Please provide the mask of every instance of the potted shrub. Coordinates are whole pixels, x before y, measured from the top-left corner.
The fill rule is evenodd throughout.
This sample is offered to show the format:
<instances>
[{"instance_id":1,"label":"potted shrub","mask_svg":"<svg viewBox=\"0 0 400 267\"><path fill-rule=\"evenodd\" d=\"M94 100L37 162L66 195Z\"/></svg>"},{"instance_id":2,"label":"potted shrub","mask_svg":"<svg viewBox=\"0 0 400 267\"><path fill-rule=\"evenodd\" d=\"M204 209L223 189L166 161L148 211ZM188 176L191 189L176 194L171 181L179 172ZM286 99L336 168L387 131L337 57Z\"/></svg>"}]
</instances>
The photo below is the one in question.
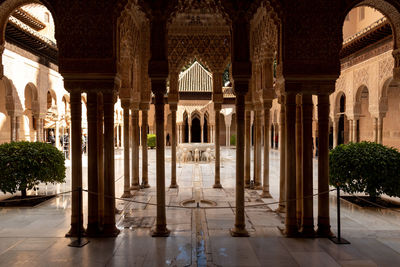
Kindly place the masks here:
<instances>
[{"instance_id":1,"label":"potted shrub","mask_svg":"<svg viewBox=\"0 0 400 267\"><path fill-rule=\"evenodd\" d=\"M156 147L156 135L154 134L148 134L147 137L147 143L148 147L150 147L152 149Z\"/></svg>"},{"instance_id":2,"label":"potted shrub","mask_svg":"<svg viewBox=\"0 0 400 267\"><path fill-rule=\"evenodd\" d=\"M15 193L19 190L24 198L29 190L33 189L40 183L60 183L65 182L65 161L63 153L56 148L49 144L38 142L30 142L23 141L19 142L3 143L0 147L0 190L6 193Z\"/></svg>"},{"instance_id":3,"label":"potted shrub","mask_svg":"<svg viewBox=\"0 0 400 267\"><path fill-rule=\"evenodd\" d=\"M367 193L371 201L375 201L382 194L386 194L390 196L400 197L400 152L393 148L389 148L377 143L367 142L353 143L338 146L330 152L329 173L331 185L335 186L339 185L344 192L351 193Z\"/></svg>"}]
</instances>

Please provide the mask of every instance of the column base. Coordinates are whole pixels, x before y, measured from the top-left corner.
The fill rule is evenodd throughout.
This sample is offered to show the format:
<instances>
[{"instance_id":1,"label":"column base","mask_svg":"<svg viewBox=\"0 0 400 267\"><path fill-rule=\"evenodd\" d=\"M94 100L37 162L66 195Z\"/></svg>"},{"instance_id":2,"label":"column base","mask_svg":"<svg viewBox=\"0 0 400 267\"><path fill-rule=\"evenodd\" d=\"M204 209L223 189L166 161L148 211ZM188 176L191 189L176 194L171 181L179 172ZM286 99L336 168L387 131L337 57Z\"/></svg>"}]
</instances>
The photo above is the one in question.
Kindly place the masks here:
<instances>
[{"instance_id":1,"label":"column base","mask_svg":"<svg viewBox=\"0 0 400 267\"><path fill-rule=\"evenodd\" d=\"M166 228L165 224L164 226L157 226L151 230L151 236L154 237L168 237L170 234L170 230Z\"/></svg>"},{"instance_id":2,"label":"column base","mask_svg":"<svg viewBox=\"0 0 400 267\"><path fill-rule=\"evenodd\" d=\"M148 183L147 181L146 183L142 184L142 186L140 187L145 188L150 188L151 187Z\"/></svg>"},{"instance_id":3,"label":"column base","mask_svg":"<svg viewBox=\"0 0 400 267\"><path fill-rule=\"evenodd\" d=\"M134 196L129 192L124 192L121 197L122 198L131 198Z\"/></svg>"},{"instance_id":4,"label":"column base","mask_svg":"<svg viewBox=\"0 0 400 267\"><path fill-rule=\"evenodd\" d=\"M170 188L179 188L179 185L177 184L172 184L171 183Z\"/></svg>"},{"instance_id":5,"label":"column base","mask_svg":"<svg viewBox=\"0 0 400 267\"><path fill-rule=\"evenodd\" d=\"M87 225L86 234L86 236L91 237L97 237L102 236L102 232L101 231L98 223L92 223Z\"/></svg>"},{"instance_id":6,"label":"column base","mask_svg":"<svg viewBox=\"0 0 400 267\"><path fill-rule=\"evenodd\" d=\"M303 226L303 227L300 233L301 233L301 236L307 238L314 238L316 237L316 233L314 229L314 226Z\"/></svg>"},{"instance_id":7,"label":"column base","mask_svg":"<svg viewBox=\"0 0 400 267\"><path fill-rule=\"evenodd\" d=\"M300 237L300 232L299 234L298 230L296 226L285 226L285 228L283 232L283 234L287 237Z\"/></svg>"},{"instance_id":8,"label":"column base","mask_svg":"<svg viewBox=\"0 0 400 267\"><path fill-rule=\"evenodd\" d=\"M222 187L223 186L219 183L217 183L213 185L213 188L217 188L221 189Z\"/></svg>"},{"instance_id":9,"label":"column base","mask_svg":"<svg viewBox=\"0 0 400 267\"><path fill-rule=\"evenodd\" d=\"M234 228L230 229L231 236L234 237L248 237L250 236L248 232L245 228L243 225L243 227L239 227L235 226Z\"/></svg>"},{"instance_id":10,"label":"column base","mask_svg":"<svg viewBox=\"0 0 400 267\"><path fill-rule=\"evenodd\" d=\"M286 207L283 205L279 205L277 209L274 211L281 213L286 213Z\"/></svg>"},{"instance_id":11,"label":"column base","mask_svg":"<svg viewBox=\"0 0 400 267\"><path fill-rule=\"evenodd\" d=\"M253 189L256 190L262 190L263 188L261 184L255 184Z\"/></svg>"},{"instance_id":12,"label":"column base","mask_svg":"<svg viewBox=\"0 0 400 267\"><path fill-rule=\"evenodd\" d=\"M132 184L130 188L130 190L139 190L140 189L140 185L138 184Z\"/></svg>"},{"instance_id":13,"label":"column base","mask_svg":"<svg viewBox=\"0 0 400 267\"><path fill-rule=\"evenodd\" d=\"M119 228L118 230L114 224L104 224L103 229L101 236L104 237L115 237L119 235L120 231Z\"/></svg>"},{"instance_id":14,"label":"column base","mask_svg":"<svg viewBox=\"0 0 400 267\"><path fill-rule=\"evenodd\" d=\"M267 191L263 191L261 195L261 198L272 198L271 194Z\"/></svg>"},{"instance_id":15,"label":"column base","mask_svg":"<svg viewBox=\"0 0 400 267\"><path fill-rule=\"evenodd\" d=\"M331 226L318 226L318 228L316 234L319 237L332 237L335 235L331 232L330 227Z\"/></svg>"},{"instance_id":16,"label":"column base","mask_svg":"<svg viewBox=\"0 0 400 267\"><path fill-rule=\"evenodd\" d=\"M250 183L245 183L244 187L247 189L251 188L250 187Z\"/></svg>"},{"instance_id":17,"label":"column base","mask_svg":"<svg viewBox=\"0 0 400 267\"><path fill-rule=\"evenodd\" d=\"M71 228L70 229L65 235L65 237L78 237L78 228L77 224L71 224ZM85 236L86 235L86 231L84 227L83 226L82 224L81 226L81 236Z\"/></svg>"}]
</instances>

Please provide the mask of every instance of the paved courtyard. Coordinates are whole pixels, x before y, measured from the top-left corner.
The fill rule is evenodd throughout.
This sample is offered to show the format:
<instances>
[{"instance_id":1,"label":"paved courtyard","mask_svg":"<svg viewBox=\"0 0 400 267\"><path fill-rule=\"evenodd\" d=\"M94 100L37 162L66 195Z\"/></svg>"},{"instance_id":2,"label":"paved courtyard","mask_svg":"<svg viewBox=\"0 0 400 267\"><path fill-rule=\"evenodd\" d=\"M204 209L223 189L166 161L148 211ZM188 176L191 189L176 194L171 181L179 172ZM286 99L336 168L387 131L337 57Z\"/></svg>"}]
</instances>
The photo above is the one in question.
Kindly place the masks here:
<instances>
[{"instance_id":1,"label":"paved courtyard","mask_svg":"<svg viewBox=\"0 0 400 267\"><path fill-rule=\"evenodd\" d=\"M117 217L117 225L122 233L116 238L91 239L89 244L82 248L72 248L67 245L72 241L64 236L70 226L70 195L66 194L46 202L36 208L0 208L0 266L400 266L400 212L366 208L362 209L342 201L342 236L352 243L348 245L336 245L328 239L302 239L284 238L277 227L283 227L283 216L274 212L277 205L251 207L246 209L246 225L251 236L247 238L234 238L228 233L234 222L235 149L222 149L221 182L224 189L212 189L214 174L214 164L178 164L177 172L179 189L167 189L167 204L175 207L167 207L167 223L172 235L167 238L151 238L149 232L155 221L156 211L155 206L151 204L156 202L155 189L155 150L149 150L149 180L152 188L135 192L132 200L149 203L143 204L117 200L117 208L122 211ZM272 150L270 156L271 193L274 199L260 199L260 191L246 189L246 205L256 205L264 202L277 202L279 194L279 151ZM178 208L184 199L207 199L217 203L217 209ZM116 151L116 197L122 196L123 191L123 160L121 151ZM50 193L70 191L70 173L64 185L40 187L40 191ZM336 199L333 191L331 197L331 219L332 229L336 234ZM166 185L170 184L170 150L166 151ZM84 157L84 187L86 187L86 157ZM314 182L316 187L316 160L314 160L315 177ZM315 198L314 202L315 214L317 214L317 202ZM84 193L84 204L88 197Z\"/></svg>"}]
</instances>

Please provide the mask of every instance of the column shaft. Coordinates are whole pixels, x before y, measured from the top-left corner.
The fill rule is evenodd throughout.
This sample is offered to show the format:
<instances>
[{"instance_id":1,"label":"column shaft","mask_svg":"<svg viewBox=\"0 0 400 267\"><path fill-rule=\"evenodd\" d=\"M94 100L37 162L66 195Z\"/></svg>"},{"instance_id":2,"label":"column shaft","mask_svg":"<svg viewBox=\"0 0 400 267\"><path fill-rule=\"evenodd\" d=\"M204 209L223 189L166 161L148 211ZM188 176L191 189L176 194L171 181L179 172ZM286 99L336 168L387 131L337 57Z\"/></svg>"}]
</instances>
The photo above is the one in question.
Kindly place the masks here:
<instances>
[{"instance_id":1,"label":"column shaft","mask_svg":"<svg viewBox=\"0 0 400 267\"><path fill-rule=\"evenodd\" d=\"M378 134L378 142L379 144L383 144L383 118L384 117L380 116L379 115L377 125L378 131L377 136Z\"/></svg>"},{"instance_id":2,"label":"column shaft","mask_svg":"<svg viewBox=\"0 0 400 267\"><path fill-rule=\"evenodd\" d=\"M272 103L264 102L264 162L263 183L263 188L262 197L265 198L271 198L269 187L269 158L270 144L269 146L270 140L270 110Z\"/></svg>"},{"instance_id":3,"label":"column shaft","mask_svg":"<svg viewBox=\"0 0 400 267\"><path fill-rule=\"evenodd\" d=\"M72 191L71 209L72 207L71 216L71 228L67 236L77 236L79 226L83 230L83 214L78 211L83 209L79 205L79 199L81 192L77 190L82 187L82 155L81 150L82 146L81 131L81 120L82 116L81 101L81 92L74 90L70 92L71 120L71 136L72 158L71 162L72 172ZM82 224L78 225L79 216L81 217L80 223ZM39 117L38 120L39 123Z\"/></svg>"},{"instance_id":4,"label":"column shaft","mask_svg":"<svg viewBox=\"0 0 400 267\"><path fill-rule=\"evenodd\" d=\"M255 122L256 120L255 134L256 138L255 139L255 160L254 158L255 182L254 180L255 189L262 189L261 176L261 167L262 159L261 155L262 137L262 125L261 121L262 115L262 111L258 109L255 113Z\"/></svg>"},{"instance_id":5,"label":"column shaft","mask_svg":"<svg viewBox=\"0 0 400 267\"><path fill-rule=\"evenodd\" d=\"M214 107L215 113L215 182L213 186L215 188L222 188L222 186L220 182L220 137L219 139L220 133L220 105L216 104Z\"/></svg>"},{"instance_id":6,"label":"column shaft","mask_svg":"<svg viewBox=\"0 0 400 267\"><path fill-rule=\"evenodd\" d=\"M171 183L170 187L172 188L176 188L178 187L177 183L176 170L176 142L177 138L176 137L177 133L176 128L176 115L177 109L176 105L172 105L170 104L171 115L172 123L171 128L172 126L171 141ZM202 137L203 139L203 135L202 133Z\"/></svg>"},{"instance_id":7,"label":"column shaft","mask_svg":"<svg viewBox=\"0 0 400 267\"><path fill-rule=\"evenodd\" d=\"M15 140L18 141L20 140L20 126L21 116L17 116L16 119L16 127L15 136Z\"/></svg>"},{"instance_id":8,"label":"column shaft","mask_svg":"<svg viewBox=\"0 0 400 267\"><path fill-rule=\"evenodd\" d=\"M373 123L373 139L375 143L378 143L378 131L377 122L378 118L372 117Z\"/></svg>"},{"instance_id":9,"label":"column shaft","mask_svg":"<svg viewBox=\"0 0 400 267\"><path fill-rule=\"evenodd\" d=\"M315 234L314 229L313 206L313 170L312 129L312 115L313 109L312 94L303 94L302 99L302 113L303 135L303 148L302 152L303 154L302 169L303 179L303 194L304 198L302 203L303 205L303 209L301 225L301 230L303 235L308 236L312 236Z\"/></svg>"},{"instance_id":10,"label":"column shaft","mask_svg":"<svg viewBox=\"0 0 400 267\"><path fill-rule=\"evenodd\" d=\"M303 128L302 123L302 112L301 99L301 95L297 95L296 98L296 194L297 198L296 203L296 213L298 226L302 225L301 224L302 213L303 201L302 196L303 198L303 188L302 165L302 132Z\"/></svg>"},{"instance_id":11,"label":"column shaft","mask_svg":"<svg viewBox=\"0 0 400 267\"><path fill-rule=\"evenodd\" d=\"M349 142L353 142L353 125L352 127L353 123L353 120L349 120Z\"/></svg>"},{"instance_id":12,"label":"column shaft","mask_svg":"<svg viewBox=\"0 0 400 267\"><path fill-rule=\"evenodd\" d=\"M10 130L10 138L11 142L17 141L16 140L16 117L15 115L11 115L10 118L11 127L10 128L11 132Z\"/></svg>"},{"instance_id":13,"label":"column shaft","mask_svg":"<svg viewBox=\"0 0 400 267\"><path fill-rule=\"evenodd\" d=\"M103 97L102 93L98 93L98 97L97 99L98 103L97 116L97 142L98 140L97 149L98 171L98 192L99 214L99 220L100 224L104 224L104 133L104 116L103 101Z\"/></svg>"},{"instance_id":14,"label":"column shaft","mask_svg":"<svg viewBox=\"0 0 400 267\"><path fill-rule=\"evenodd\" d=\"M128 100L127 102L129 103L123 103L123 117L124 129L123 133L124 137L124 192L122 196L120 197L124 198L128 198L132 196L130 192L130 140L129 136L130 132L130 107L129 109L130 104Z\"/></svg>"},{"instance_id":15,"label":"column shaft","mask_svg":"<svg viewBox=\"0 0 400 267\"><path fill-rule=\"evenodd\" d=\"M280 145L280 183L279 192L280 190L279 197L279 204L278 211L281 212L286 212L286 203L283 202L286 200L286 118L285 97L281 95L280 116L280 137L279 141Z\"/></svg>"},{"instance_id":16,"label":"column shaft","mask_svg":"<svg viewBox=\"0 0 400 267\"><path fill-rule=\"evenodd\" d=\"M114 91L107 91L103 93L104 119L104 222L103 231L105 236L115 236L119 234L119 230L115 226L115 180L114 157Z\"/></svg>"},{"instance_id":17,"label":"column shaft","mask_svg":"<svg viewBox=\"0 0 400 267\"><path fill-rule=\"evenodd\" d=\"M318 197L318 234L321 236L327 236L331 235L330 227L329 204L329 135L329 95L318 95L318 131L319 143L318 174L318 193L320 194Z\"/></svg>"},{"instance_id":18,"label":"column shaft","mask_svg":"<svg viewBox=\"0 0 400 267\"><path fill-rule=\"evenodd\" d=\"M338 120L335 118L334 117L333 124L333 148L335 148L338 144Z\"/></svg>"},{"instance_id":19,"label":"column shaft","mask_svg":"<svg viewBox=\"0 0 400 267\"><path fill-rule=\"evenodd\" d=\"M87 115L88 135L87 137L88 153L88 216L87 235L98 235L100 232L99 227L98 196L97 194L98 190L98 173L97 142L97 93L93 92L89 92L87 95Z\"/></svg>"},{"instance_id":20,"label":"column shaft","mask_svg":"<svg viewBox=\"0 0 400 267\"><path fill-rule=\"evenodd\" d=\"M165 157L164 134L164 91L155 91L155 99L156 133L157 150L156 153L156 181L157 203L157 210L156 226L152 234L154 236L168 236L170 231L166 228L166 218L165 195ZM164 87L165 87L165 83L163 83L158 85ZM151 88L154 88L153 83Z\"/></svg>"},{"instance_id":21,"label":"column shaft","mask_svg":"<svg viewBox=\"0 0 400 267\"><path fill-rule=\"evenodd\" d=\"M140 189L139 178L139 135L138 137L139 129L139 112L137 108L136 107L131 109L132 113L131 123L132 127L132 160L132 183L130 189L133 190L138 190Z\"/></svg>"},{"instance_id":22,"label":"column shaft","mask_svg":"<svg viewBox=\"0 0 400 267\"><path fill-rule=\"evenodd\" d=\"M352 139L354 143L355 143L359 141L357 137L358 137L357 128L357 120L358 119L354 118L353 123L353 129L352 134L353 132L353 137Z\"/></svg>"},{"instance_id":23,"label":"column shaft","mask_svg":"<svg viewBox=\"0 0 400 267\"><path fill-rule=\"evenodd\" d=\"M149 109L146 108L142 109L142 185L145 189L150 187L148 181L148 157L147 138L148 118L148 110Z\"/></svg>"},{"instance_id":24,"label":"column shaft","mask_svg":"<svg viewBox=\"0 0 400 267\"><path fill-rule=\"evenodd\" d=\"M250 181L251 161L251 129L250 125L251 119L251 111L246 109L245 114L245 188L249 188L250 186Z\"/></svg>"},{"instance_id":25,"label":"column shaft","mask_svg":"<svg viewBox=\"0 0 400 267\"><path fill-rule=\"evenodd\" d=\"M245 95L240 92L236 92L236 115L237 135L236 158L236 204L235 223L235 227L231 231L232 236L247 236L249 235L245 227L245 212L244 185L244 160L245 144L244 140L245 128L244 122L245 116Z\"/></svg>"},{"instance_id":26,"label":"column shaft","mask_svg":"<svg viewBox=\"0 0 400 267\"><path fill-rule=\"evenodd\" d=\"M298 230L296 215L296 94L292 92L288 92L286 95L286 204L285 233L287 237L293 236L297 234Z\"/></svg>"}]
</instances>

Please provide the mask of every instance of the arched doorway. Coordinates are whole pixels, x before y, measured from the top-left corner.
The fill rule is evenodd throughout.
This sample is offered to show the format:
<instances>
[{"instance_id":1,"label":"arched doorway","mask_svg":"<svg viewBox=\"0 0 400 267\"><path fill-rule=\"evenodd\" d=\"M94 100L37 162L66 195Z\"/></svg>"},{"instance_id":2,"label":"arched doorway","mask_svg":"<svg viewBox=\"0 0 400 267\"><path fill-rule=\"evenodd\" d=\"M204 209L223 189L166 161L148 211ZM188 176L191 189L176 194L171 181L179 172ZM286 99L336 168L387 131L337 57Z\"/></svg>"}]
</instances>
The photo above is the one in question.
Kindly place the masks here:
<instances>
[{"instance_id":1,"label":"arched doorway","mask_svg":"<svg viewBox=\"0 0 400 267\"><path fill-rule=\"evenodd\" d=\"M194 117L192 120L191 129L191 142L194 143L200 143L201 141L201 125L200 120L198 117Z\"/></svg>"},{"instance_id":2,"label":"arched doorway","mask_svg":"<svg viewBox=\"0 0 400 267\"><path fill-rule=\"evenodd\" d=\"M343 93L340 97L339 102L339 113L338 129L337 144L339 145L348 143L349 139L349 125L346 114L345 115L346 109L345 110L346 102L346 98L344 94Z\"/></svg>"},{"instance_id":3,"label":"arched doorway","mask_svg":"<svg viewBox=\"0 0 400 267\"><path fill-rule=\"evenodd\" d=\"M373 139L374 131L374 127L371 115L369 111L369 89L365 86L361 86L358 90L356 97L356 101L355 112L359 118L356 122L356 138L355 142L366 141L374 141Z\"/></svg>"}]
</instances>

